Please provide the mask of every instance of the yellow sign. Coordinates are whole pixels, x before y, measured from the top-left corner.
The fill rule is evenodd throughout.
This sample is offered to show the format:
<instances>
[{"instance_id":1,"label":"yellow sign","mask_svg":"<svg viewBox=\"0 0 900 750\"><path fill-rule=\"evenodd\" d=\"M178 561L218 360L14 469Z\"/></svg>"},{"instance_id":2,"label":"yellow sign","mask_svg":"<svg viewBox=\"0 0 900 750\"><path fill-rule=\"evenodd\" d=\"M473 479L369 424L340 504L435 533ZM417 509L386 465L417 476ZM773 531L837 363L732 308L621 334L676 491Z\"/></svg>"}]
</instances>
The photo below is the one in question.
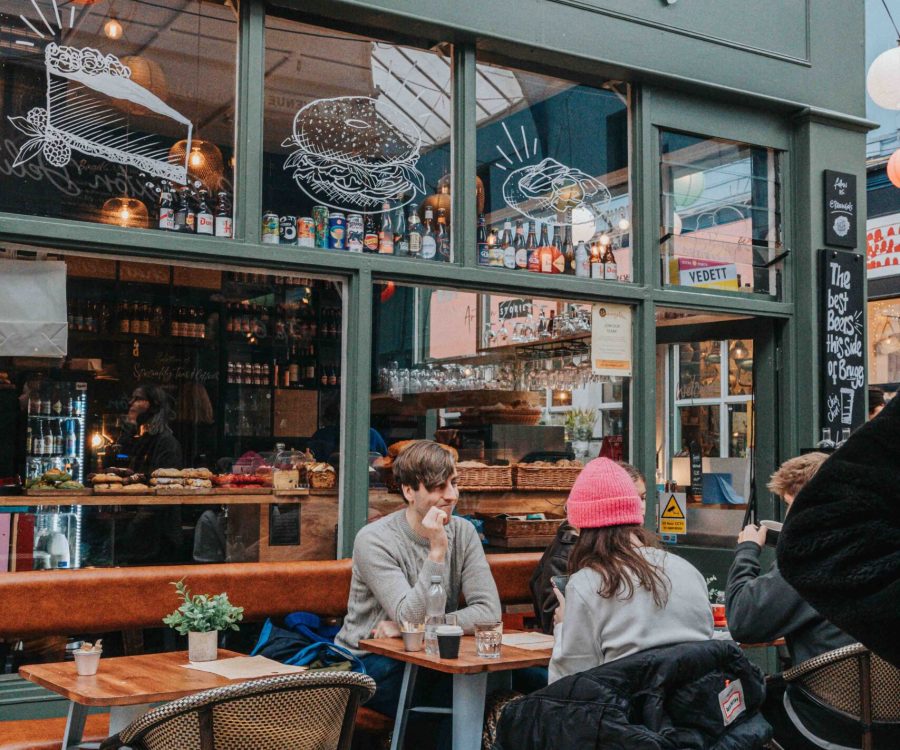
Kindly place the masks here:
<instances>
[{"instance_id":1,"label":"yellow sign","mask_svg":"<svg viewBox=\"0 0 900 750\"><path fill-rule=\"evenodd\" d=\"M661 495L660 504L661 511L659 521L659 531L662 533L677 534L686 534L686 519L685 508L686 498L684 493L673 493L668 495L667 502L665 494Z\"/></svg>"}]
</instances>

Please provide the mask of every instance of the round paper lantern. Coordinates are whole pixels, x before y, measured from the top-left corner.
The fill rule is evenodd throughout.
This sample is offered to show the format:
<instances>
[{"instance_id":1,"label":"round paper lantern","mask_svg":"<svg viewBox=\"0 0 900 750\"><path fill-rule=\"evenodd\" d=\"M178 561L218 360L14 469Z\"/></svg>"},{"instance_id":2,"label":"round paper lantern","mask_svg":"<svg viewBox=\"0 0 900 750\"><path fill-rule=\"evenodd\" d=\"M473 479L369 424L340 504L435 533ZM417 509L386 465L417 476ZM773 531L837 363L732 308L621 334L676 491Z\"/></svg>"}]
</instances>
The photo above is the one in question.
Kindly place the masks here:
<instances>
[{"instance_id":1,"label":"round paper lantern","mask_svg":"<svg viewBox=\"0 0 900 750\"><path fill-rule=\"evenodd\" d=\"M699 171L695 171L680 175L673 180L673 195L676 208L685 208L690 206L698 200L705 190L705 176L703 172Z\"/></svg>"},{"instance_id":2,"label":"round paper lantern","mask_svg":"<svg viewBox=\"0 0 900 750\"><path fill-rule=\"evenodd\" d=\"M886 109L895 110L900 109L900 47L895 47L879 55L871 65L867 74L866 85L869 96L879 106Z\"/></svg>"},{"instance_id":3,"label":"round paper lantern","mask_svg":"<svg viewBox=\"0 0 900 750\"><path fill-rule=\"evenodd\" d=\"M190 153L186 155L187 141L183 139L174 144L169 152L169 162L178 165L184 164L187 155L187 168L190 181L198 180L213 194L217 191L224 174L224 164L221 152L214 143L200 139L191 140Z\"/></svg>"},{"instance_id":4,"label":"round paper lantern","mask_svg":"<svg viewBox=\"0 0 900 750\"><path fill-rule=\"evenodd\" d=\"M888 161L886 170L888 178L894 186L900 188L900 149L896 149Z\"/></svg>"},{"instance_id":5,"label":"round paper lantern","mask_svg":"<svg viewBox=\"0 0 900 750\"><path fill-rule=\"evenodd\" d=\"M143 202L137 199L126 196L107 199L102 208L102 219L104 223L112 224L124 227L147 228L149 224L149 217L147 208Z\"/></svg>"}]
</instances>

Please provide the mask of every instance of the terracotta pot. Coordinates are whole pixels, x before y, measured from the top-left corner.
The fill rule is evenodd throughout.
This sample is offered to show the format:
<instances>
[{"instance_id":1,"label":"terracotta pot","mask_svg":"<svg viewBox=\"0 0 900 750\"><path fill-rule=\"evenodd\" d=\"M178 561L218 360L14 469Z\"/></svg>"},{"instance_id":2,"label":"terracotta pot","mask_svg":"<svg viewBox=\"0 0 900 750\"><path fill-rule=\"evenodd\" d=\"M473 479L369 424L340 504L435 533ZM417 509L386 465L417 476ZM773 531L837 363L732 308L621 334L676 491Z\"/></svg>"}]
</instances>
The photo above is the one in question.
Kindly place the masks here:
<instances>
[{"instance_id":1,"label":"terracotta pot","mask_svg":"<svg viewBox=\"0 0 900 750\"><path fill-rule=\"evenodd\" d=\"M188 633L188 641L189 661L196 662L212 661L217 659L217 653L218 631L200 632L192 631Z\"/></svg>"}]
</instances>

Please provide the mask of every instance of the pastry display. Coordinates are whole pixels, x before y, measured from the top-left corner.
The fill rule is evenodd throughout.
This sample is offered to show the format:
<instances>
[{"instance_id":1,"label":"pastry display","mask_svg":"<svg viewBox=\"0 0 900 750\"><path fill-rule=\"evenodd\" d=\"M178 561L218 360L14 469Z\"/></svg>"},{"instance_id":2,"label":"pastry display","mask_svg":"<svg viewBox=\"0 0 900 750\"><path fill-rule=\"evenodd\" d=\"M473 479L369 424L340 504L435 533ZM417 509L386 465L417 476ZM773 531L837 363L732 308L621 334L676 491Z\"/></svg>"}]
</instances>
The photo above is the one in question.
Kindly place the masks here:
<instances>
[{"instance_id":1,"label":"pastry display","mask_svg":"<svg viewBox=\"0 0 900 750\"><path fill-rule=\"evenodd\" d=\"M78 481L74 481L72 476L68 473L60 469L54 468L44 472L41 476L31 478L26 481L25 486L26 490L32 491L47 490L84 490L84 485Z\"/></svg>"},{"instance_id":2,"label":"pastry display","mask_svg":"<svg viewBox=\"0 0 900 750\"><path fill-rule=\"evenodd\" d=\"M326 463L321 462L310 464L307 469L307 474L310 487L316 489L331 489L335 487L336 483L336 473L334 467Z\"/></svg>"}]
</instances>

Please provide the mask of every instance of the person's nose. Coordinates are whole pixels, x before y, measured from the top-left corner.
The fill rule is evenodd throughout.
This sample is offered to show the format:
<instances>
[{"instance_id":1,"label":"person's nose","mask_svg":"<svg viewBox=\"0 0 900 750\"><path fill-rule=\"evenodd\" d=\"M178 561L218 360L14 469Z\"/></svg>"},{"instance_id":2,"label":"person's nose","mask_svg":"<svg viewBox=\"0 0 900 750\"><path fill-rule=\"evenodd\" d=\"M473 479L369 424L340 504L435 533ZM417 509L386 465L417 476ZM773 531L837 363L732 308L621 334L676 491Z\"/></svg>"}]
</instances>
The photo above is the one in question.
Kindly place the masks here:
<instances>
[{"instance_id":1,"label":"person's nose","mask_svg":"<svg viewBox=\"0 0 900 750\"><path fill-rule=\"evenodd\" d=\"M458 500L459 496L459 491L456 485L452 483L448 482L444 494L444 499L448 502L454 502Z\"/></svg>"}]
</instances>

